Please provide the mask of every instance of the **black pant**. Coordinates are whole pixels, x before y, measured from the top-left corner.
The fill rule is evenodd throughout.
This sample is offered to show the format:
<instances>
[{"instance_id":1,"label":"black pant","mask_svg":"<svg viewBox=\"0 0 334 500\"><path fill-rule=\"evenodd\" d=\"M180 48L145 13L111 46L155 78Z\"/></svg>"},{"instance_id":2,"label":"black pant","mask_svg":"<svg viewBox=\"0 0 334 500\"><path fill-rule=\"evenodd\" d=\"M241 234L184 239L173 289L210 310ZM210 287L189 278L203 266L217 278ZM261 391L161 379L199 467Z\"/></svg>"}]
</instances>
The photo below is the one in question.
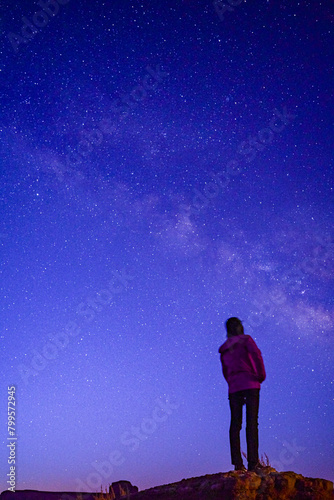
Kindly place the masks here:
<instances>
[{"instance_id":1,"label":"black pant","mask_svg":"<svg viewBox=\"0 0 334 500\"><path fill-rule=\"evenodd\" d=\"M242 413L243 405L246 404L246 430L247 452L248 467L258 464L258 423L259 395L260 389L247 389L230 394L229 399L231 414L231 421L229 434L230 436L231 460L232 464L239 467L243 462L240 449L240 433L242 426Z\"/></svg>"}]
</instances>

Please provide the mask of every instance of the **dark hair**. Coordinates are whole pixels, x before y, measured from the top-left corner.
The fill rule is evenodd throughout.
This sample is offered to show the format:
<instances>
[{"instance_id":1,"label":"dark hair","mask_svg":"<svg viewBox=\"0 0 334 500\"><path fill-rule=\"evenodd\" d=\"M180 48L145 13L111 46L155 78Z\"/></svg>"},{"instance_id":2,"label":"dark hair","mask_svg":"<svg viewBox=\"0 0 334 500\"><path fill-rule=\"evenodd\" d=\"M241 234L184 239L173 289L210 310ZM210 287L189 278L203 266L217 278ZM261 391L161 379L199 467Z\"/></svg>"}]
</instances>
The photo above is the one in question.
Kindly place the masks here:
<instances>
[{"instance_id":1,"label":"dark hair","mask_svg":"<svg viewBox=\"0 0 334 500\"><path fill-rule=\"evenodd\" d=\"M227 338L231 337L244 334L244 329L242 323L240 319L236 317L231 317L226 321L225 325L227 332Z\"/></svg>"}]
</instances>

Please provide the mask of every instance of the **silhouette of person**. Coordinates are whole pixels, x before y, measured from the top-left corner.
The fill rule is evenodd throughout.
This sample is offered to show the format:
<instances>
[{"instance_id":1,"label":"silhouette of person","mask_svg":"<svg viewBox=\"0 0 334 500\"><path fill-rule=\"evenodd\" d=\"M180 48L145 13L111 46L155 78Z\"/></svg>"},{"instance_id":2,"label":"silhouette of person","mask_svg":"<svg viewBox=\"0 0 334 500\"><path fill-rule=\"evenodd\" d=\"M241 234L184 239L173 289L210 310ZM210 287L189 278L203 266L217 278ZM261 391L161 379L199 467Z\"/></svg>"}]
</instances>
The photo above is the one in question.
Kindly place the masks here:
<instances>
[{"instance_id":1,"label":"silhouette of person","mask_svg":"<svg viewBox=\"0 0 334 500\"><path fill-rule=\"evenodd\" d=\"M230 439L231 461L236 470L245 470L240 450L240 433L242 426L242 415L243 405L246 405L246 432L247 450L248 470L254 471L262 467L259 462L258 451L258 418L260 385L267 378L261 352L250 335L245 335L241 320L235 317L231 317L226 321L227 339L219 350L223 374L228 384L228 393L231 416L229 435Z\"/></svg>"}]
</instances>

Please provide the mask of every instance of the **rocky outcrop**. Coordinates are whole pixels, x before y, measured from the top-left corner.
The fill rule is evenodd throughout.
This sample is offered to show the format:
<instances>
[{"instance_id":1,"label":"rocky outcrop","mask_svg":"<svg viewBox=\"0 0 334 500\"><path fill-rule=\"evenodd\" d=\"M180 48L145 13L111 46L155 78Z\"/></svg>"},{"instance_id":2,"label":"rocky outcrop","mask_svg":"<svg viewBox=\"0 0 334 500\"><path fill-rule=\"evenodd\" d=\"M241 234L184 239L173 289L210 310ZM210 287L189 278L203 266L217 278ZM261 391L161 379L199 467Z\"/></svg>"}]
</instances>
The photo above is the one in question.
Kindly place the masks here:
<instances>
[{"instance_id":1,"label":"rocky outcrop","mask_svg":"<svg viewBox=\"0 0 334 500\"><path fill-rule=\"evenodd\" d=\"M277 472L269 466L257 473L253 472L234 472L221 473L188 479L184 479L179 482L153 488L140 492L131 498L139 500L219 500L333 500L333 482L322 479L307 478L293 472Z\"/></svg>"},{"instance_id":2,"label":"rocky outcrop","mask_svg":"<svg viewBox=\"0 0 334 500\"><path fill-rule=\"evenodd\" d=\"M131 482L123 480L119 480L121 481L113 482L109 487L109 491L111 498L115 499L119 499L125 496L125 497L137 492L138 492L138 487L131 484Z\"/></svg>"},{"instance_id":3,"label":"rocky outcrop","mask_svg":"<svg viewBox=\"0 0 334 500\"><path fill-rule=\"evenodd\" d=\"M333 483L327 480L310 478L291 472L278 472L269 466L258 472L238 472L234 471L186 479L175 483L159 486L142 491L130 493L129 485L134 488L130 483L121 481L114 484L117 491L105 494L82 493L81 498L79 493L71 493L41 492L29 490L19 491L13 493L6 491L0 495L0 500L75 500L79 499L88 500L118 498L136 500L272 500L333 500ZM128 487L128 492L123 488ZM121 487L117 490L117 484Z\"/></svg>"}]
</instances>

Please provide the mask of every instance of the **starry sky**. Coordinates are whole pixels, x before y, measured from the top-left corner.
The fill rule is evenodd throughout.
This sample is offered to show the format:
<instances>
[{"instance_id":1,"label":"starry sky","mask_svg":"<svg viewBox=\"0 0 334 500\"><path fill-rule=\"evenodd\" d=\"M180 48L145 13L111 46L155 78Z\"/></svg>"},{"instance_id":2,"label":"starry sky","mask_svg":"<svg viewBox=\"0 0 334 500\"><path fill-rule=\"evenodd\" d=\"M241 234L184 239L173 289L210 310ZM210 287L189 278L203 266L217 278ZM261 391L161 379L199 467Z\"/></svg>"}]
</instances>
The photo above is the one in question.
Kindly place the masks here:
<instances>
[{"instance_id":1,"label":"starry sky","mask_svg":"<svg viewBox=\"0 0 334 500\"><path fill-rule=\"evenodd\" d=\"M16 489L97 491L122 478L142 489L190 477L230 470L228 386L222 376L218 348L226 340L225 320L237 315L262 352L268 377L261 388L259 421L260 455L266 453L274 468L334 480L333 417L334 250L333 209L333 58L334 2L234 1L228 3L197 0L152 1L42 0L1 1L0 117L1 377L1 491L8 488L7 386L16 386ZM246 451L244 429L241 448Z\"/></svg>"}]
</instances>

